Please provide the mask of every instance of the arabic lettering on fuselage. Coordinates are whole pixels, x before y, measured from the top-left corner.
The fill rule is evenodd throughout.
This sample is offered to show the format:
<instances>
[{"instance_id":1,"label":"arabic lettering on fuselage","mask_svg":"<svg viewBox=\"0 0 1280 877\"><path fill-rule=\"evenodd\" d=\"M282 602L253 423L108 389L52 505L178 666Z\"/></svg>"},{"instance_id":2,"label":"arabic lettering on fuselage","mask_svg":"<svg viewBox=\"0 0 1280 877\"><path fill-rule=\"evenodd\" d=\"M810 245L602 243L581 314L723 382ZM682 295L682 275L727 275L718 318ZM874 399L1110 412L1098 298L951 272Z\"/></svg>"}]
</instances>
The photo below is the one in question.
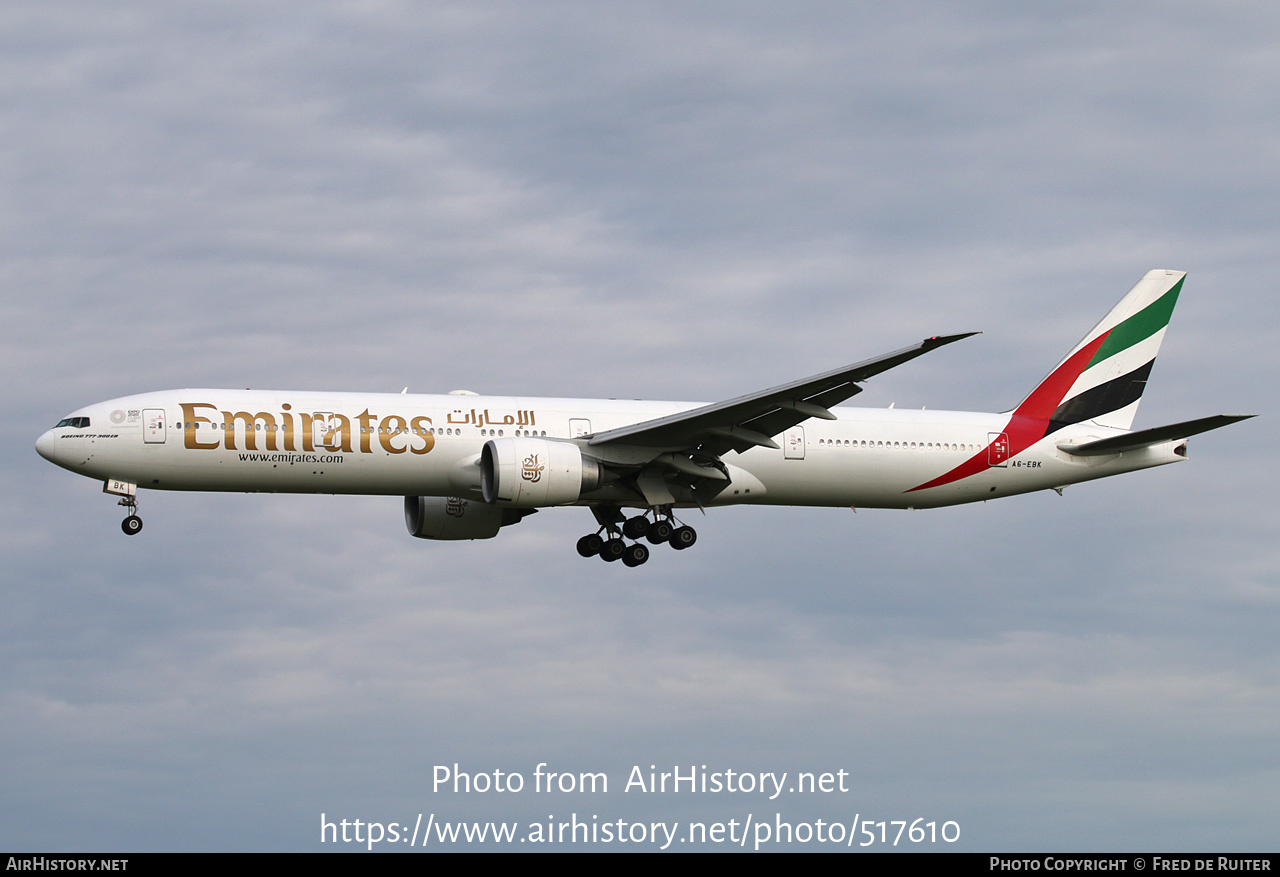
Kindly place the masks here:
<instances>
[{"instance_id":1,"label":"arabic lettering on fuselage","mask_svg":"<svg viewBox=\"0 0 1280 877\"><path fill-rule=\"evenodd\" d=\"M535 425L534 411L530 410L518 410L515 415L505 414L499 419L495 419L488 409L478 412L473 407L468 414L459 409L455 409L447 415L447 423L455 425L470 424L478 427L485 426L514 426L521 428Z\"/></svg>"}]
</instances>

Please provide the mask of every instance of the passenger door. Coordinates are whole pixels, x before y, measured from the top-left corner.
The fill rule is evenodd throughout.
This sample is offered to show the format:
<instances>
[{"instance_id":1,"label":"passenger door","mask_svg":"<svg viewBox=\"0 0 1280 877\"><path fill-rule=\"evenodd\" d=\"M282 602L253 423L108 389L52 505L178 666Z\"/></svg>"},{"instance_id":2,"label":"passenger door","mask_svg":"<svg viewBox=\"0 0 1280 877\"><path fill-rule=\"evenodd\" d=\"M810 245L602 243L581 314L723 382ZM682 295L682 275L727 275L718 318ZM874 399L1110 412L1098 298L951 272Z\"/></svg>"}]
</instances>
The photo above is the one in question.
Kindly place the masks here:
<instances>
[{"instance_id":1,"label":"passenger door","mask_svg":"<svg viewBox=\"0 0 1280 877\"><path fill-rule=\"evenodd\" d=\"M796 426L784 431L783 439L784 458L801 460L805 458L805 435L803 426Z\"/></svg>"},{"instance_id":2,"label":"passenger door","mask_svg":"<svg viewBox=\"0 0 1280 877\"><path fill-rule=\"evenodd\" d=\"M144 431L144 443L164 443L166 439L166 418L164 409L143 409Z\"/></svg>"},{"instance_id":3,"label":"passenger door","mask_svg":"<svg viewBox=\"0 0 1280 877\"><path fill-rule=\"evenodd\" d=\"M1005 467L1009 454L1009 442L1006 433L989 433L988 463L989 467Z\"/></svg>"}]
</instances>

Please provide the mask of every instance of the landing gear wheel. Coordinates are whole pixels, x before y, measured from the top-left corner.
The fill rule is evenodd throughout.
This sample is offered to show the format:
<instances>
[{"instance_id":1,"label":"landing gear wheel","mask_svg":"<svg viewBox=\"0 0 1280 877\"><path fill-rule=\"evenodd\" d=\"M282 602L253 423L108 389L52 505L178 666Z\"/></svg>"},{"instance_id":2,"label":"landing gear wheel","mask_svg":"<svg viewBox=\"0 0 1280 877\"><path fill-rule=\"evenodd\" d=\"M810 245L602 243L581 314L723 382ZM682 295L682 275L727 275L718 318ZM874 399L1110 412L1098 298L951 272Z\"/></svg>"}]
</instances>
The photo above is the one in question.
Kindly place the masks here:
<instances>
[{"instance_id":1,"label":"landing gear wheel","mask_svg":"<svg viewBox=\"0 0 1280 877\"><path fill-rule=\"evenodd\" d=\"M626 551L626 545L622 539L615 538L604 542L600 552L600 557L607 562L613 562L622 558Z\"/></svg>"},{"instance_id":2,"label":"landing gear wheel","mask_svg":"<svg viewBox=\"0 0 1280 877\"><path fill-rule=\"evenodd\" d=\"M141 531L143 527L143 521L138 515L130 515L123 520L121 525L123 532L127 535L135 535Z\"/></svg>"},{"instance_id":3,"label":"landing gear wheel","mask_svg":"<svg viewBox=\"0 0 1280 877\"><path fill-rule=\"evenodd\" d=\"M622 527L622 531L625 536L632 539L638 539L642 537L647 533L651 526L649 520L643 515L639 515L625 521Z\"/></svg>"},{"instance_id":4,"label":"landing gear wheel","mask_svg":"<svg viewBox=\"0 0 1280 877\"><path fill-rule=\"evenodd\" d=\"M651 524L646 535L647 540L652 544L660 544L669 540L674 529L671 523L666 520L659 520Z\"/></svg>"},{"instance_id":5,"label":"landing gear wheel","mask_svg":"<svg viewBox=\"0 0 1280 877\"><path fill-rule=\"evenodd\" d=\"M650 552L643 544L636 543L627 547L623 555L622 560L627 567L635 567L644 563L648 560Z\"/></svg>"},{"instance_id":6,"label":"landing gear wheel","mask_svg":"<svg viewBox=\"0 0 1280 877\"><path fill-rule=\"evenodd\" d=\"M579 539L576 546L577 550L580 556L588 558L600 554L604 541L599 534L589 534Z\"/></svg>"},{"instance_id":7,"label":"landing gear wheel","mask_svg":"<svg viewBox=\"0 0 1280 877\"><path fill-rule=\"evenodd\" d=\"M673 531L670 538L670 543L673 548L677 550L683 550L693 545L696 541L696 533L692 527L686 526L681 526Z\"/></svg>"}]
</instances>

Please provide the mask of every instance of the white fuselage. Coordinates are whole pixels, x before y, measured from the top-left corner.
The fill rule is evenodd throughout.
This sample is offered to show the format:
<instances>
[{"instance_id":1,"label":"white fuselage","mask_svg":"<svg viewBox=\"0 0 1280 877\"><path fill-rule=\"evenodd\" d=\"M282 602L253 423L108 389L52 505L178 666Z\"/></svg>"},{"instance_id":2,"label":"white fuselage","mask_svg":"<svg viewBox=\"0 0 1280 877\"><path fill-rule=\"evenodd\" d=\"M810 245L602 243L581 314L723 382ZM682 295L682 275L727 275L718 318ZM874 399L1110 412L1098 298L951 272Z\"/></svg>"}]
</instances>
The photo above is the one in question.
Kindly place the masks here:
<instances>
[{"instance_id":1,"label":"white fuselage","mask_svg":"<svg viewBox=\"0 0 1280 877\"><path fill-rule=\"evenodd\" d=\"M99 480L118 479L146 489L480 497L478 455L491 438L532 435L566 440L697 408L697 403L485 396L374 394L194 389L157 392L115 399L73 412L88 426L60 426L45 433L36 444L41 455L70 470ZM710 504L754 503L779 505L919 508L958 504L1045 489L1181 460L1173 441L1107 456L1076 457L1058 449L1059 444L1105 438L1121 431L1083 422L1061 430L1006 458L992 451L1011 419L1009 414L837 407L835 420L811 419L777 437L780 449L761 448L723 455L732 481ZM939 486L915 489L983 454L982 470ZM580 500L616 500L623 505L644 505L609 493L607 487Z\"/></svg>"}]
</instances>

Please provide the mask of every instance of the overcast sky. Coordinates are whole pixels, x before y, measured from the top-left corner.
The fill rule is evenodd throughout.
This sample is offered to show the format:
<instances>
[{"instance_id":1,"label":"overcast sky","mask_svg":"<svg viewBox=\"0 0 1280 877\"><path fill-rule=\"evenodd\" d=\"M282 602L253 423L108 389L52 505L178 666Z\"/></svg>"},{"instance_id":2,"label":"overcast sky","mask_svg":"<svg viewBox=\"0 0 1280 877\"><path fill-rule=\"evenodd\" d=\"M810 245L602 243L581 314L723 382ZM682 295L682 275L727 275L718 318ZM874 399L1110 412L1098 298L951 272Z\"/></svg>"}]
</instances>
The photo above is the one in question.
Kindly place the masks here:
<instances>
[{"instance_id":1,"label":"overcast sky","mask_svg":"<svg viewBox=\"0 0 1280 877\"><path fill-rule=\"evenodd\" d=\"M320 814L347 819L624 819L955 820L964 850L1274 850L1280 783L1280 561L1272 444L1280 251L1280 13L1261 3L344 3L219 2L11 3L0 7L0 321L4 585L0 629L0 848L12 850L320 850ZM595 526L586 510L544 511L488 542L430 543L408 536L397 498L144 493L145 533L125 539L112 497L35 456L35 437L78 406L145 390L193 386L723 399L892 350L935 333L985 331L869 382L860 405L993 410L1009 409L1151 267L1190 272L1135 427L1236 411L1264 416L1193 440L1189 463L985 505L922 512L727 508L696 519L698 545L633 570L578 558L572 542ZM850 792L825 795L644 795L621 792L632 765L744 771L848 771ZM609 795L433 794L433 766L457 763L466 771L605 771Z\"/></svg>"}]
</instances>

